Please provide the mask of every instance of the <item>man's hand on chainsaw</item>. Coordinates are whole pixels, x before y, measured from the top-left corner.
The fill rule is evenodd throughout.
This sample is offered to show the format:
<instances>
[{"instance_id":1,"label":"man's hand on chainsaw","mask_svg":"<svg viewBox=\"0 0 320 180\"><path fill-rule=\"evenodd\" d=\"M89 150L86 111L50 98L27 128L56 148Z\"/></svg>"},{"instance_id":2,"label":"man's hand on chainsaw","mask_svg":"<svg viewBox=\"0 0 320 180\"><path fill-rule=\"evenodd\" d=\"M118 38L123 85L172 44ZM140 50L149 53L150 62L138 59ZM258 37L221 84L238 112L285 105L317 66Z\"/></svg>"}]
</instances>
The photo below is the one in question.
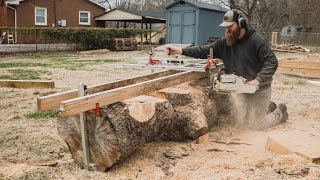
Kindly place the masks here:
<instances>
[{"instance_id":1,"label":"man's hand on chainsaw","mask_svg":"<svg viewBox=\"0 0 320 180\"><path fill-rule=\"evenodd\" d=\"M182 53L182 48L176 47L169 45L165 47L166 49L167 56L168 55L181 55Z\"/></svg>"},{"instance_id":2,"label":"man's hand on chainsaw","mask_svg":"<svg viewBox=\"0 0 320 180\"><path fill-rule=\"evenodd\" d=\"M250 85L259 86L259 84L260 84L258 80L254 79L254 80L247 82L246 84Z\"/></svg>"}]
</instances>

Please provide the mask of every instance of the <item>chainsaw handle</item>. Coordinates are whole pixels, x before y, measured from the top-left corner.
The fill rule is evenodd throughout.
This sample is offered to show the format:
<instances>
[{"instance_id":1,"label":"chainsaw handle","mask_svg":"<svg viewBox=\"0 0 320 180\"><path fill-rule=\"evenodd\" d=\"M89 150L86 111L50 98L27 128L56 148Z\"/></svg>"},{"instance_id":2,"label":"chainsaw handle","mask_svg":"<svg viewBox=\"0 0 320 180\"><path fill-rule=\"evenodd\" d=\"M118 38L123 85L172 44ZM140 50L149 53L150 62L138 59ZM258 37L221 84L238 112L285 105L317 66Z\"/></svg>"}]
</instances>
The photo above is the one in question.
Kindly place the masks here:
<instances>
[{"instance_id":1,"label":"chainsaw handle","mask_svg":"<svg viewBox=\"0 0 320 180\"><path fill-rule=\"evenodd\" d=\"M226 68L221 68L218 73L217 78L217 79L220 83L220 79L222 72L225 73L226 73Z\"/></svg>"}]
</instances>

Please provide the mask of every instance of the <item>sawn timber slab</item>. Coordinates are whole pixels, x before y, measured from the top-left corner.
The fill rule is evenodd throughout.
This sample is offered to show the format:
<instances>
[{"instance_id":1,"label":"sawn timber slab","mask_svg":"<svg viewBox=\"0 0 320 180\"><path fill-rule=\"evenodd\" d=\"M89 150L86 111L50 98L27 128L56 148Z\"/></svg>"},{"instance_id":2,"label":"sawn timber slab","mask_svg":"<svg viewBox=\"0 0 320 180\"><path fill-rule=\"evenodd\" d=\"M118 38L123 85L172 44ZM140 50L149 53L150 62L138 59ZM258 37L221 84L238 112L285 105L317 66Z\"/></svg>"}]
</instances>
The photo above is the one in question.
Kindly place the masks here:
<instances>
[{"instance_id":1,"label":"sawn timber slab","mask_svg":"<svg viewBox=\"0 0 320 180\"><path fill-rule=\"evenodd\" d=\"M294 153L307 159L313 162L314 163L320 163L320 136L318 135L311 134L306 132L296 131L291 131L289 132L283 132L275 133L269 136L266 143L265 148L270 151L277 153L286 154Z\"/></svg>"}]
</instances>

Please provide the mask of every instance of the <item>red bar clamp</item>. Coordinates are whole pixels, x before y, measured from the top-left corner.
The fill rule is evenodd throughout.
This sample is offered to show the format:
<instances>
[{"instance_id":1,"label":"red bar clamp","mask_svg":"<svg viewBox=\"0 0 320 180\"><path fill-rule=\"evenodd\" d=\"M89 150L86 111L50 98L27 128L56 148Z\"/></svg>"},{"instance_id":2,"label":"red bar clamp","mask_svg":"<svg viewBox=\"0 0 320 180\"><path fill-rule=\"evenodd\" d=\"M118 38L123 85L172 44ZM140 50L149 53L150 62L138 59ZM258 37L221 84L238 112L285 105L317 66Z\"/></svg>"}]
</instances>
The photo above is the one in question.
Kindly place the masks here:
<instances>
[{"instance_id":1,"label":"red bar clamp","mask_svg":"<svg viewBox=\"0 0 320 180\"><path fill-rule=\"evenodd\" d=\"M99 117L102 117L100 105L99 107L99 103L96 103L96 108L88 111L86 112L89 112Z\"/></svg>"},{"instance_id":2,"label":"red bar clamp","mask_svg":"<svg viewBox=\"0 0 320 180\"><path fill-rule=\"evenodd\" d=\"M161 64L161 61L159 60L153 60L152 57L152 53L151 55L150 53L149 58L148 64L151 65L156 65L154 64L158 65L156 64Z\"/></svg>"},{"instance_id":3,"label":"red bar clamp","mask_svg":"<svg viewBox=\"0 0 320 180\"><path fill-rule=\"evenodd\" d=\"M207 59L207 63L202 67L205 69L211 69L212 68L212 64L213 62L209 56Z\"/></svg>"}]
</instances>

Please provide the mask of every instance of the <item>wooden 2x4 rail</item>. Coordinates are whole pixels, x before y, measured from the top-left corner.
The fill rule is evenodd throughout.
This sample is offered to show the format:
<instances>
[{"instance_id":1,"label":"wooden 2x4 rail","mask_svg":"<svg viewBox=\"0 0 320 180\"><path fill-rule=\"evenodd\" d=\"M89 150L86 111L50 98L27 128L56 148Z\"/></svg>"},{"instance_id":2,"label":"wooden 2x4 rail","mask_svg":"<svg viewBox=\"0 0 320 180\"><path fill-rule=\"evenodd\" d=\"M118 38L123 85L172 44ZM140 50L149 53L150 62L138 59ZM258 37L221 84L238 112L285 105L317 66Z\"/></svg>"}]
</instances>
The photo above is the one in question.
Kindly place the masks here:
<instances>
[{"instance_id":1,"label":"wooden 2x4 rail","mask_svg":"<svg viewBox=\"0 0 320 180\"><path fill-rule=\"evenodd\" d=\"M116 81L99 85L88 87L85 92L89 94L91 94L116 88L125 86L157 78L178 73L175 71L162 71L164 72L160 72L136 77L123 80ZM60 102L63 101L74 98L78 98L78 89L68 91L64 92L37 98L37 107L38 111L44 111L52 109L57 108L60 106Z\"/></svg>"},{"instance_id":2,"label":"wooden 2x4 rail","mask_svg":"<svg viewBox=\"0 0 320 180\"><path fill-rule=\"evenodd\" d=\"M177 85L182 83L199 79L208 76L208 73L190 71L177 73L177 71L164 71L162 72L156 73L148 75L114 82L100 85L96 86L89 87L86 91L89 95L82 97L78 97L78 90L73 90L69 91L38 98L37 101L39 111L43 111L52 109L60 106L61 114L63 116L67 116L80 113L86 111L90 110L95 108L97 103L101 106L107 105L137 96L150 93L165 88ZM223 65L221 62L218 66L210 71L215 75Z\"/></svg>"}]
</instances>

